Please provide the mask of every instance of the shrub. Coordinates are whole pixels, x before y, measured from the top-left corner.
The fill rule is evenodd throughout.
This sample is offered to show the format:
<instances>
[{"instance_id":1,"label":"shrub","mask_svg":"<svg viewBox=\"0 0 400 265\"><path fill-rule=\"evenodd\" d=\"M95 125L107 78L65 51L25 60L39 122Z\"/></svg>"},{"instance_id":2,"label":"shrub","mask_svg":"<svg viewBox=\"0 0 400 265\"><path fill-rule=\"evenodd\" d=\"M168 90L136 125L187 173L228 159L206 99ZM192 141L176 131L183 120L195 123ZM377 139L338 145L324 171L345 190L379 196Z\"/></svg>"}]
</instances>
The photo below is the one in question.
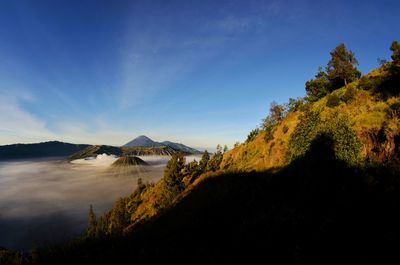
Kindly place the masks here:
<instances>
[{"instance_id":1,"label":"shrub","mask_svg":"<svg viewBox=\"0 0 400 265\"><path fill-rule=\"evenodd\" d=\"M247 143L253 140L259 133L259 128L256 128L251 131L250 132L247 137L246 142Z\"/></svg>"},{"instance_id":2,"label":"shrub","mask_svg":"<svg viewBox=\"0 0 400 265\"><path fill-rule=\"evenodd\" d=\"M380 87L384 80L385 79L381 76L369 77L371 76L365 76L361 77L358 83L358 89L367 90L375 90Z\"/></svg>"},{"instance_id":3,"label":"shrub","mask_svg":"<svg viewBox=\"0 0 400 265\"><path fill-rule=\"evenodd\" d=\"M389 113L391 117L399 117L400 115L400 102L396 102L390 105L390 113Z\"/></svg>"},{"instance_id":4,"label":"shrub","mask_svg":"<svg viewBox=\"0 0 400 265\"><path fill-rule=\"evenodd\" d=\"M329 116L326 120L321 120L318 112L309 112L300 117L300 121L291 136L289 140L288 159L290 160L304 155L308 151L313 140L320 135L326 135L333 139L335 156L339 159L352 164L358 161L358 156L362 146L361 142L354 131L349 124L348 118L336 112Z\"/></svg>"},{"instance_id":5,"label":"shrub","mask_svg":"<svg viewBox=\"0 0 400 265\"><path fill-rule=\"evenodd\" d=\"M331 108L335 107L339 105L340 105L340 98L335 94L330 94L327 99L326 107L327 106Z\"/></svg>"},{"instance_id":6,"label":"shrub","mask_svg":"<svg viewBox=\"0 0 400 265\"><path fill-rule=\"evenodd\" d=\"M222 161L223 157L223 151L221 146L219 145L217 145L216 151L213 155L208 162L207 167L207 171L214 171L218 170Z\"/></svg>"},{"instance_id":7,"label":"shrub","mask_svg":"<svg viewBox=\"0 0 400 265\"><path fill-rule=\"evenodd\" d=\"M308 80L305 85L306 92L308 97L310 101L315 101L325 96L330 90L330 85L327 73L320 68L319 69L314 79Z\"/></svg>"},{"instance_id":8,"label":"shrub","mask_svg":"<svg viewBox=\"0 0 400 265\"><path fill-rule=\"evenodd\" d=\"M349 122L347 116L339 115L339 113L334 113L329 117L328 117L327 121L323 123L321 130L322 131L331 136L334 141L334 148L335 154L337 158L351 164L357 162L359 153L361 149L362 145L361 141L358 138L354 130L350 127Z\"/></svg>"},{"instance_id":9,"label":"shrub","mask_svg":"<svg viewBox=\"0 0 400 265\"><path fill-rule=\"evenodd\" d=\"M303 155L308 150L311 143L312 139L314 139L317 133L317 128L320 123L320 116L318 112L312 111L307 111L299 117L299 122L292 134L289 140L288 159L291 160L295 158Z\"/></svg>"},{"instance_id":10,"label":"shrub","mask_svg":"<svg viewBox=\"0 0 400 265\"><path fill-rule=\"evenodd\" d=\"M346 103L348 103L352 101L355 97L357 93L357 89L354 86L350 85L346 88L346 90L342 97L341 98L342 101Z\"/></svg>"},{"instance_id":11,"label":"shrub","mask_svg":"<svg viewBox=\"0 0 400 265\"><path fill-rule=\"evenodd\" d=\"M300 98L295 99L291 98L289 98L288 104L287 102L284 106L286 112L293 112L298 110L302 110L305 103L304 101L305 101L304 99L299 97Z\"/></svg>"},{"instance_id":12,"label":"shrub","mask_svg":"<svg viewBox=\"0 0 400 265\"><path fill-rule=\"evenodd\" d=\"M275 145L275 142L271 142L269 149L269 153L267 154L271 155L272 150Z\"/></svg>"},{"instance_id":13,"label":"shrub","mask_svg":"<svg viewBox=\"0 0 400 265\"><path fill-rule=\"evenodd\" d=\"M264 139L267 143L275 138L274 137L273 135L275 130L275 126L273 125L271 125L267 127L264 127L265 133Z\"/></svg>"},{"instance_id":14,"label":"shrub","mask_svg":"<svg viewBox=\"0 0 400 265\"><path fill-rule=\"evenodd\" d=\"M284 125L282 129L282 132L285 134L288 132L289 128L287 125Z\"/></svg>"}]
</instances>

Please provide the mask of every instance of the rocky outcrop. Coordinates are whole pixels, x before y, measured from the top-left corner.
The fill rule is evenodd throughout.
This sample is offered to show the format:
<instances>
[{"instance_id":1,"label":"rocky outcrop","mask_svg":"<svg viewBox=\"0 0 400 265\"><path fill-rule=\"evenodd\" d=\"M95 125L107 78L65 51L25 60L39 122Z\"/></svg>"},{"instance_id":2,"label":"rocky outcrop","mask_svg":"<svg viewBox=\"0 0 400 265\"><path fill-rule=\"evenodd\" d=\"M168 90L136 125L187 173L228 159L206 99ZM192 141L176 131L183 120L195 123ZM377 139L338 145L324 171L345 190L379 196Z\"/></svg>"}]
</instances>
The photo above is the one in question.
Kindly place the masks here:
<instances>
[{"instance_id":1,"label":"rocky outcrop","mask_svg":"<svg viewBox=\"0 0 400 265\"><path fill-rule=\"evenodd\" d=\"M399 160L400 152L400 132L399 128L395 129L391 128L384 124L380 129L370 129L362 131L360 136L364 144L364 152L367 157L375 161L381 162L385 162L391 160Z\"/></svg>"}]
</instances>

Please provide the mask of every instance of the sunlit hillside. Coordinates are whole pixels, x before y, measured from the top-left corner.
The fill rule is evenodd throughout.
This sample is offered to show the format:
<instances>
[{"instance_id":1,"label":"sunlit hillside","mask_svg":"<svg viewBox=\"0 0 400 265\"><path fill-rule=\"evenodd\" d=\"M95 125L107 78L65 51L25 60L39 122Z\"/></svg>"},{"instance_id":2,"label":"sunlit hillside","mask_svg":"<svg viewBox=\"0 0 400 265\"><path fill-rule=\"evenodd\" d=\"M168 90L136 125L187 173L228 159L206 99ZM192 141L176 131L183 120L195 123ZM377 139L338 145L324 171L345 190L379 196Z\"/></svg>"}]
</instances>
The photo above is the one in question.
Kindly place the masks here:
<instances>
[{"instance_id":1,"label":"sunlit hillside","mask_svg":"<svg viewBox=\"0 0 400 265\"><path fill-rule=\"evenodd\" d=\"M318 113L319 119L314 126L313 133L317 134L325 131L334 133L346 126L355 133L362 146L357 152L356 160L360 162L366 159L383 162L393 158L397 153L399 146L399 136L400 132L399 111L400 97L396 95L385 96L374 90L374 83L385 75L385 66L371 72L360 79L349 84L314 102L306 102L302 99L298 99L290 104L299 106L286 106L285 117L283 117L270 133L261 129L257 135L225 154L221 165L222 169L235 170L263 170L282 166L290 162L290 153L295 146L290 141L295 130L302 118L311 112ZM334 103L329 104L333 97ZM342 136L347 139L347 134ZM348 145L342 148L349 148Z\"/></svg>"}]
</instances>

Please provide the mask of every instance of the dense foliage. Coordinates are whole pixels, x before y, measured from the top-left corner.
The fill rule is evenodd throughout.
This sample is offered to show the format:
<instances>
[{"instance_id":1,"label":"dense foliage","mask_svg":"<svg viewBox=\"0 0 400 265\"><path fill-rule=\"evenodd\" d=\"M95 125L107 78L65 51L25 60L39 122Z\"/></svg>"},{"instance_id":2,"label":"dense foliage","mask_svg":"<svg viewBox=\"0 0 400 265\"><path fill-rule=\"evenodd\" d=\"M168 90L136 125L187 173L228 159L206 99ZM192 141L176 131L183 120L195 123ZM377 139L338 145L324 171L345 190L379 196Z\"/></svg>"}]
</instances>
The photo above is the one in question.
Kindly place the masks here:
<instances>
[{"instance_id":1,"label":"dense foliage","mask_svg":"<svg viewBox=\"0 0 400 265\"><path fill-rule=\"evenodd\" d=\"M326 95L330 92L330 83L328 78L328 74L321 68L320 67L317 73L314 78L315 79L308 80L305 85L306 92L308 96L310 101L314 101L325 96Z\"/></svg>"},{"instance_id":2,"label":"dense foliage","mask_svg":"<svg viewBox=\"0 0 400 265\"><path fill-rule=\"evenodd\" d=\"M347 50L346 46L343 43L338 45L335 49L330 52L331 58L328 63L325 71L320 67L314 79L308 80L305 85L306 93L307 91L308 100L313 101L317 100L323 97L333 91L343 86L345 86L349 83L361 77L361 72L355 67L358 63L357 59L352 51Z\"/></svg>"},{"instance_id":3,"label":"dense foliage","mask_svg":"<svg viewBox=\"0 0 400 265\"><path fill-rule=\"evenodd\" d=\"M339 99L338 95L334 94L329 94L327 97L327 101L326 106L332 108L337 106L340 105L340 97Z\"/></svg>"},{"instance_id":4,"label":"dense foliage","mask_svg":"<svg viewBox=\"0 0 400 265\"><path fill-rule=\"evenodd\" d=\"M289 160L302 156L308 151L313 140L319 135L328 135L332 140L333 149L337 158L351 164L358 162L359 155L362 145L355 132L351 128L347 117L336 112L333 113L324 120L321 119L319 113L314 111L310 111L305 113L300 117L300 121L291 136L289 143L289 147L288 156Z\"/></svg>"},{"instance_id":5,"label":"dense foliage","mask_svg":"<svg viewBox=\"0 0 400 265\"><path fill-rule=\"evenodd\" d=\"M354 52L347 50L346 46L343 43L338 45L335 49L330 52L331 58L327 66L327 72L329 80L332 86L332 91L346 85L349 83L361 77L361 72L354 66L359 63L355 57Z\"/></svg>"}]
</instances>

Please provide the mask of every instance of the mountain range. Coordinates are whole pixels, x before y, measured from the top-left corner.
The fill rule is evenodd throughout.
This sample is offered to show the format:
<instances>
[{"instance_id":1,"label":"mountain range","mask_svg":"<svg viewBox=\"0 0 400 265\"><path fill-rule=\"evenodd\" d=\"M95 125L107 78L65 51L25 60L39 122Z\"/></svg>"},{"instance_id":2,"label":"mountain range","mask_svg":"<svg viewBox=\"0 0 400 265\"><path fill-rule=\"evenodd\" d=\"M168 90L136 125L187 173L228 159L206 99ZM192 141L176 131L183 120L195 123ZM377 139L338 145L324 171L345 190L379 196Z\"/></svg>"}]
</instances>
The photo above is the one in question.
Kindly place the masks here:
<instances>
[{"instance_id":1,"label":"mountain range","mask_svg":"<svg viewBox=\"0 0 400 265\"><path fill-rule=\"evenodd\" d=\"M94 156L104 153L111 154L118 156L125 155L172 155L178 152L182 152L186 154L200 154L201 152L195 149L182 144L168 141L161 142L156 142L146 136L143 135L138 137L121 147L102 145L74 144L57 141L53 141L27 144L15 144L0 146L0 160L2 160L54 157L69 157L70 160Z\"/></svg>"},{"instance_id":2,"label":"mountain range","mask_svg":"<svg viewBox=\"0 0 400 265\"><path fill-rule=\"evenodd\" d=\"M33 158L54 157L59 157L68 156L80 151L90 146L86 144L75 144L67 143L56 141L48 141L50 142L45 142L29 144L15 144L0 146L0 160L19 159Z\"/></svg>"},{"instance_id":3,"label":"mountain range","mask_svg":"<svg viewBox=\"0 0 400 265\"><path fill-rule=\"evenodd\" d=\"M144 135L142 135L137 137L131 141L125 144L123 147L169 147L177 151L181 151L182 152L192 154L197 154L201 153L200 151L180 143L171 142L169 141L157 142Z\"/></svg>"}]
</instances>

